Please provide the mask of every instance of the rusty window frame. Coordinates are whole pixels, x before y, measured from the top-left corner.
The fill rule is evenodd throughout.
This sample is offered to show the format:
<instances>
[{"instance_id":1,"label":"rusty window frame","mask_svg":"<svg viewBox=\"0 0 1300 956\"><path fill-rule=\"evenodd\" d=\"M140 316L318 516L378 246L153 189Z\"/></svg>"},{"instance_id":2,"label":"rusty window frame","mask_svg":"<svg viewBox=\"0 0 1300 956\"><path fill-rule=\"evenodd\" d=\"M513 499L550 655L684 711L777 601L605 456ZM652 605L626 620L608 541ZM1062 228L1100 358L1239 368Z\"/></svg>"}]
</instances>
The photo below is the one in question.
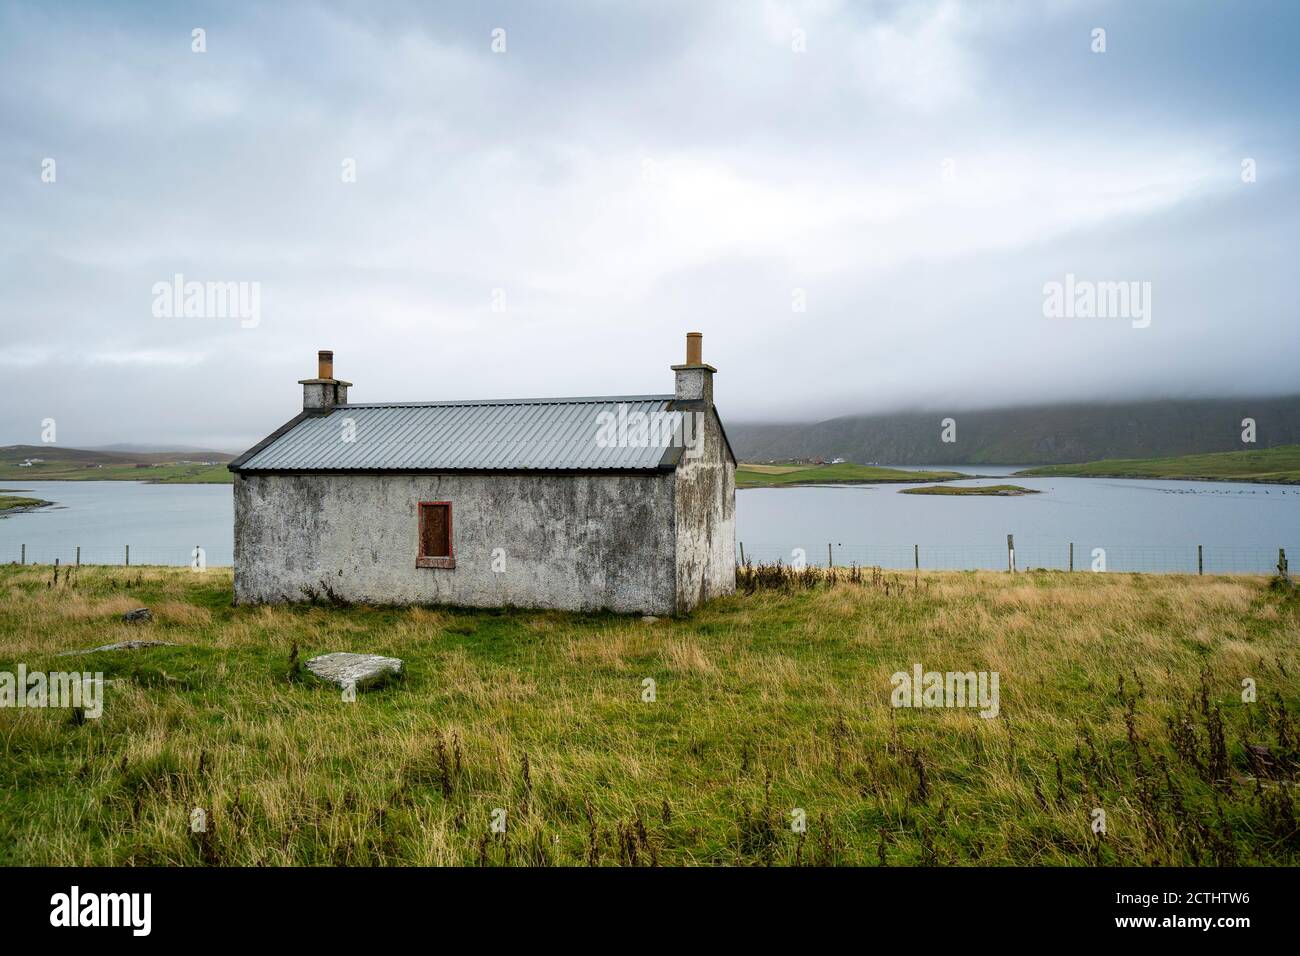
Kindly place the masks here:
<instances>
[{"instance_id":1,"label":"rusty window frame","mask_svg":"<svg viewBox=\"0 0 1300 956\"><path fill-rule=\"evenodd\" d=\"M417 552L416 565L419 568L455 569L452 502L448 501L419 501L418 506ZM429 555L424 552L426 537L426 515L434 508L442 509L445 514L446 542L447 555Z\"/></svg>"}]
</instances>

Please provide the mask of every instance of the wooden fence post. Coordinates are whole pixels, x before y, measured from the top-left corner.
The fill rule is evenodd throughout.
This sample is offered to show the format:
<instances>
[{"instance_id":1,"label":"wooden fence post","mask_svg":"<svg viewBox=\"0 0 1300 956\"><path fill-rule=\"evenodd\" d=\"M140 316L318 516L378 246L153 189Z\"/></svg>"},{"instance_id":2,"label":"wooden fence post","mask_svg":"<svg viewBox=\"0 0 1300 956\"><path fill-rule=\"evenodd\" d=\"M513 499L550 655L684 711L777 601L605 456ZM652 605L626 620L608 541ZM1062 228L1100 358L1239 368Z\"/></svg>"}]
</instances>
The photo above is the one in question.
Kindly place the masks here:
<instances>
[{"instance_id":1,"label":"wooden fence post","mask_svg":"<svg viewBox=\"0 0 1300 956\"><path fill-rule=\"evenodd\" d=\"M1072 541L1069 545L1069 572L1074 572L1074 544Z\"/></svg>"},{"instance_id":2,"label":"wooden fence post","mask_svg":"<svg viewBox=\"0 0 1300 956\"><path fill-rule=\"evenodd\" d=\"M1289 570L1284 548L1279 548L1278 571L1279 575L1284 582L1290 583Z\"/></svg>"},{"instance_id":3,"label":"wooden fence post","mask_svg":"<svg viewBox=\"0 0 1300 956\"><path fill-rule=\"evenodd\" d=\"M832 544L828 542L828 568L833 567L833 555Z\"/></svg>"},{"instance_id":4,"label":"wooden fence post","mask_svg":"<svg viewBox=\"0 0 1300 956\"><path fill-rule=\"evenodd\" d=\"M1198 544L1198 575L1203 575L1203 545Z\"/></svg>"},{"instance_id":5,"label":"wooden fence post","mask_svg":"<svg viewBox=\"0 0 1300 956\"><path fill-rule=\"evenodd\" d=\"M125 566L129 567L130 561L129 544L125 546Z\"/></svg>"},{"instance_id":6,"label":"wooden fence post","mask_svg":"<svg viewBox=\"0 0 1300 956\"><path fill-rule=\"evenodd\" d=\"M740 561L741 565L745 565L745 557L743 545L743 542L739 542L740 554Z\"/></svg>"},{"instance_id":7,"label":"wooden fence post","mask_svg":"<svg viewBox=\"0 0 1300 956\"><path fill-rule=\"evenodd\" d=\"M21 545L21 558L20 563L25 566L25 558L26 548L25 543Z\"/></svg>"},{"instance_id":8,"label":"wooden fence post","mask_svg":"<svg viewBox=\"0 0 1300 956\"><path fill-rule=\"evenodd\" d=\"M919 544L914 544L914 569L919 571Z\"/></svg>"},{"instance_id":9,"label":"wooden fence post","mask_svg":"<svg viewBox=\"0 0 1300 956\"><path fill-rule=\"evenodd\" d=\"M1008 572L1015 572L1014 544L1013 535L1008 533L1007 538L1008 560Z\"/></svg>"},{"instance_id":10,"label":"wooden fence post","mask_svg":"<svg viewBox=\"0 0 1300 956\"><path fill-rule=\"evenodd\" d=\"M80 546L76 546L76 566L80 566L80 550L81 550Z\"/></svg>"}]
</instances>

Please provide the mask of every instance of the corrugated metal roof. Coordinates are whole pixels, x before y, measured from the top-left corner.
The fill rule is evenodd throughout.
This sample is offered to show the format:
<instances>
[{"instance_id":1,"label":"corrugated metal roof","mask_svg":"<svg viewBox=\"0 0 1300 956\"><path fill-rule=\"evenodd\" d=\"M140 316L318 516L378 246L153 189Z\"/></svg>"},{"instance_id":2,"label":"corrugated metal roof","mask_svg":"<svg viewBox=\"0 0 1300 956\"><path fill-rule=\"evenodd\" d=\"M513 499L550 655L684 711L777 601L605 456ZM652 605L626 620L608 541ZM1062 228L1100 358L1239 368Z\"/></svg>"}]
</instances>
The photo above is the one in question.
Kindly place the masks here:
<instances>
[{"instance_id":1,"label":"corrugated metal roof","mask_svg":"<svg viewBox=\"0 0 1300 956\"><path fill-rule=\"evenodd\" d=\"M233 471L433 471L562 470L567 471L658 470L665 461L668 443L659 440L615 442L598 440L603 415L660 415L659 421L678 422L682 413L668 410L672 395L431 403L383 403L340 406L324 414L305 415L231 464Z\"/></svg>"}]
</instances>

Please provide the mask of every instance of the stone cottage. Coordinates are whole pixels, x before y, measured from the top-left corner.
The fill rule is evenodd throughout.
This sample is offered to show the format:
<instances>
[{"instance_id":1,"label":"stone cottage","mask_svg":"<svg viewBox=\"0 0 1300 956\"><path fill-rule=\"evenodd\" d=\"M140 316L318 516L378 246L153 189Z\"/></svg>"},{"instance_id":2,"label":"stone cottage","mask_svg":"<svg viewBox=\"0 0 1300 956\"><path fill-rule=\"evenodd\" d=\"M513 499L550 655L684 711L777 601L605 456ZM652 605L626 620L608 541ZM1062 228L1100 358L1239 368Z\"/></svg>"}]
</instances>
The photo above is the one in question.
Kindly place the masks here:
<instances>
[{"instance_id":1,"label":"stone cottage","mask_svg":"<svg viewBox=\"0 0 1300 956\"><path fill-rule=\"evenodd\" d=\"M317 378L303 380L303 411L228 465L234 476L234 576L236 603L300 601L319 595L366 603L526 607L667 614L687 612L707 599L735 591L735 458L713 403L713 367L703 363L700 333L688 333L686 362L676 366L673 394L454 402L348 403L349 382L334 378L332 352L320 352Z\"/></svg>"}]
</instances>

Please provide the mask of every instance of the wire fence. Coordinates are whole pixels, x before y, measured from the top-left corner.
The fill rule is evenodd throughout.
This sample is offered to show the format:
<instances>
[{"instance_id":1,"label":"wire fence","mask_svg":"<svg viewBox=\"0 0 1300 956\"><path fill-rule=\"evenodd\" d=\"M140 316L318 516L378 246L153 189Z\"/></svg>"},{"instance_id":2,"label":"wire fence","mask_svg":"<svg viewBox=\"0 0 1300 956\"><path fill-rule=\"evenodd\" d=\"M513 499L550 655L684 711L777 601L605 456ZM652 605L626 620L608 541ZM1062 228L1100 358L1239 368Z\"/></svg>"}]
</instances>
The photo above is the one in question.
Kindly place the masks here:
<instances>
[{"instance_id":1,"label":"wire fence","mask_svg":"<svg viewBox=\"0 0 1300 956\"><path fill-rule=\"evenodd\" d=\"M199 544L184 546L142 546L125 544L119 547L35 546L21 544L0 544L0 563L80 565L132 565L192 566L198 559L195 549L201 549L203 566L218 567L233 565L232 546L207 547Z\"/></svg>"},{"instance_id":2,"label":"wire fence","mask_svg":"<svg viewBox=\"0 0 1300 956\"><path fill-rule=\"evenodd\" d=\"M1280 560L1297 553L1297 547L1179 546L1104 546L1080 543L1053 545L925 545L872 545L829 543L818 546L796 547L758 543L739 542L736 559L753 563L774 563L793 564L877 567L891 569L952 570L1022 570L1044 569L1057 570L1202 574L1276 574Z\"/></svg>"},{"instance_id":3,"label":"wire fence","mask_svg":"<svg viewBox=\"0 0 1300 956\"><path fill-rule=\"evenodd\" d=\"M1216 546L1099 546L1080 544L1008 546L1002 545L873 545L830 543L819 546L795 546L740 542L737 548L738 562L850 566L932 570L1006 570L1014 565L1016 570L1050 569L1056 570L1209 574L1274 574L1286 553L1300 554L1300 545L1283 548ZM126 545L120 547L40 546L5 544L0 545L0 563L52 565L140 565L191 566L199 559L200 548L204 567L226 567L234 562L230 545L209 548L201 545L167 547Z\"/></svg>"}]
</instances>

